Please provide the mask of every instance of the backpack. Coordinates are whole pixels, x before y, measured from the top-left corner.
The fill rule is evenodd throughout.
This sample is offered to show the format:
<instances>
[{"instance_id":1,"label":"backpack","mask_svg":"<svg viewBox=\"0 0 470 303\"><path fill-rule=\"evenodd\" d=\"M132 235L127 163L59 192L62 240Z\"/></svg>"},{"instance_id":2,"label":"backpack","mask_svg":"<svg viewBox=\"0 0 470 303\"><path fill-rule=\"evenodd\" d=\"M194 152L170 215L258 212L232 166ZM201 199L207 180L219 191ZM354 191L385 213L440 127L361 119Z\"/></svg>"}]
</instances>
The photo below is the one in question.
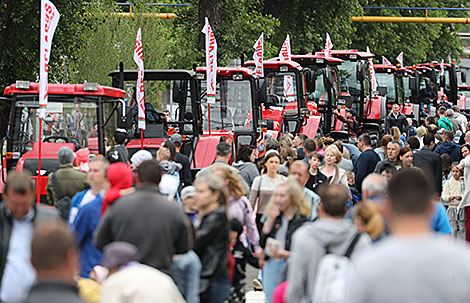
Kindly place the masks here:
<instances>
[{"instance_id":1,"label":"backpack","mask_svg":"<svg viewBox=\"0 0 470 303\"><path fill-rule=\"evenodd\" d=\"M56 172L55 172L51 174L52 182L52 183L54 187L54 191L56 196L56 202L55 207L59 212L60 217L67 222L71 203L71 198L65 195L64 194L56 178Z\"/></svg>"},{"instance_id":2,"label":"backpack","mask_svg":"<svg viewBox=\"0 0 470 303\"><path fill-rule=\"evenodd\" d=\"M349 286L353 272L353 264L350 258L355 246L361 235L361 234L357 232L344 255L340 255L335 253L330 253L328 245L325 248L326 254L319 263L312 298L312 303L345 303L349 290Z\"/></svg>"}]
</instances>

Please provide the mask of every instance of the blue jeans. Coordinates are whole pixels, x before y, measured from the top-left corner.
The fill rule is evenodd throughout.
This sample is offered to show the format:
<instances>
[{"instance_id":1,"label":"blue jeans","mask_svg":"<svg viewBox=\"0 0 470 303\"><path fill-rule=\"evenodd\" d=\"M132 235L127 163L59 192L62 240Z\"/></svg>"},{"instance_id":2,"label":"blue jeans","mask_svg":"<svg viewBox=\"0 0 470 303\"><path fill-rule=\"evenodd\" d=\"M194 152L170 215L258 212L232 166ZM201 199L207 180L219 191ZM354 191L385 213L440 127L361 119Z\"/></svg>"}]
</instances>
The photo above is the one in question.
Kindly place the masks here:
<instances>
[{"instance_id":1,"label":"blue jeans","mask_svg":"<svg viewBox=\"0 0 470 303\"><path fill-rule=\"evenodd\" d=\"M229 298L231 285L227 276L216 276L212 282L207 290L201 296L201 303L222 303Z\"/></svg>"},{"instance_id":2,"label":"blue jeans","mask_svg":"<svg viewBox=\"0 0 470 303\"><path fill-rule=\"evenodd\" d=\"M194 251L190 250L185 254L179 256L173 263L171 267L171 273L174 280L179 290L186 300L187 303L199 303L199 288L201 267L201 263L199 258Z\"/></svg>"},{"instance_id":3,"label":"blue jeans","mask_svg":"<svg viewBox=\"0 0 470 303\"><path fill-rule=\"evenodd\" d=\"M266 294L267 302L272 302L272 296L275 289L278 285L286 280L286 275L287 263L285 259L281 259L277 260L272 258L270 258L265 264L263 268L263 290Z\"/></svg>"}]
</instances>

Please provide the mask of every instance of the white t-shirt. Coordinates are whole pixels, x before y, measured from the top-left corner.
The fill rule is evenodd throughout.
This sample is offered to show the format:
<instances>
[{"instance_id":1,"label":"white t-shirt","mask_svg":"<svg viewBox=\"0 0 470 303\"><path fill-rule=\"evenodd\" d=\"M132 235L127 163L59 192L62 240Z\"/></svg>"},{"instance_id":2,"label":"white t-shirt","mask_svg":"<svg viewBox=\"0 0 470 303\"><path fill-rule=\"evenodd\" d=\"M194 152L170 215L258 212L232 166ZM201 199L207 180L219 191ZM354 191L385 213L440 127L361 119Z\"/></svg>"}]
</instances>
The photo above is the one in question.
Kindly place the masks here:
<instances>
[{"instance_id":1,"label":"white t-shirt","mask_svg":"<svg viewBox=\"0 0 470 303\"><path fill-rule=\"evenodd\" d=\"M356 272L353 278L351 298L347 302L358 303L378 302L385 303L408 302L421 302L431 303L450 302L457 303L470 301L470 253L463 243L457 243L448 239L429 234L430 235L402 237L392 236L384 240L359 258L356 267Z\"/></svg>"}]
</instances>

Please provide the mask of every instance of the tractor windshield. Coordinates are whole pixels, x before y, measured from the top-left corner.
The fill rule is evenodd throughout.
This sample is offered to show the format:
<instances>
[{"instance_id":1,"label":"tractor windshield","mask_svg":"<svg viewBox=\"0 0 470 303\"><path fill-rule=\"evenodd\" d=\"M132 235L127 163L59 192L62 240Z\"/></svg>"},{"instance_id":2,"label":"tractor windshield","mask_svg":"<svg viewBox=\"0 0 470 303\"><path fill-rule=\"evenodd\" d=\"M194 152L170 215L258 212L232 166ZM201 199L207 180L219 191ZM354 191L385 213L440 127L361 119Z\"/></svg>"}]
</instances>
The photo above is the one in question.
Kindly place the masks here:
<instances>
[{"instance_id":1,"label":"tractor windshield","mask_svg":"<svg viewBox=\"0 0 470 303\"><path fill-rule=\"evenodd\" d=\"M395 92L395 88L394 77L392 73L376 73L376 77L377 81L379 87L385 87L387 88L387 92L386 96L388 100L395 100L396 96Z\"/></svg>"},{"instance_id":2,"label":"tractor windshield","mask_svg":"<svg viewBox=\"0 0 470 303\"><path fill-rule=\"evenodd\" d=\"M216 92L216 98L215 103L208 104L206 94L204 94L201 101L204 120L204 130L209 130L209 118L210 116L211 129L221 129L237 131L238 130L247 130L252 129L253 125L251 121L252 95L250 80L242 80L222 79L217 83ZM206 92L206 81L201 81L201 90Z\"/></svg>"},{"instance_id":3,"label":"tractor windshield","mask_svg":"<svg viewBox=\"0 0 470 303\"><path fill-rule=\"evenodd\" d=\"M356 68L358 62L346 61L338 67L339 71L340 82L341 92L353 96L360 97L360 83L357 79Z\"/></svg>"},{"instance_id":4,"label":"tractor windshield","mask_svg":"<svg viewBox=\"0 0 470 303\"><path fill-rule=\"evenodd\" d=\"M42 121L42 141L46 142L75 143L75 149L87 147L94 153L98 153L98 109L97 98L81 97L76 97L72 96L68 98L61 98L57 100L55 98L49 97L46 116ZM12 151L22 153L33 149L34 143L39 141L39 124L38 105L37 98L18 96L15 104L14 117L12 117L12 129L9 130L9 134L12 138ZM104 122L108 121L104 129L108 136L111 136L116 128L116 119L112 119L112 115L116 115L116 111L114 107L116 103L103 103L104 115Z\"/></svg>"},{"instance_id":5,"label":"tractor windshield","mask_svg":"<svg viewBox=\"0 0 470 303\"><path fill-rule=\"evenodd\" d=\"M280 107L284 108L289 102L294 102L297 100L296 75L294 72L270 72L266 77L267 84L266 82L268 102L270 106Z\"/></svg>"}]
</instances>

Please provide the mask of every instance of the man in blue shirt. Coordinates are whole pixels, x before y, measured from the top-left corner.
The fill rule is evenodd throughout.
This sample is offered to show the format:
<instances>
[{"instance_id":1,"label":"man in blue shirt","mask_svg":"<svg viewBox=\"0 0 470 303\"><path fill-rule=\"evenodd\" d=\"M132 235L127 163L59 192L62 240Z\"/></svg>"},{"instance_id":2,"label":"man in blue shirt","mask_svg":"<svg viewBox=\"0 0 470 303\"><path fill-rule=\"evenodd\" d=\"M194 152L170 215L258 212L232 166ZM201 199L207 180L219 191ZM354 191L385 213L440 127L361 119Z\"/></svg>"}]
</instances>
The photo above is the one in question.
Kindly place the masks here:
<instances>
[{"instance_id":1,"label":"man in blue shirt","mask_svg":"<svg viewBox=\"0 0 470 303\"><path fill-rule=\"evenodd\" d=\"M380 158L376 152L372 149L371 144L371 139L369 135L365 134L358 137L358 147L362 152L358 158L354 168L355 178L355 186L360 193L362 188L362 183L364 179L368 174L373 173L376 166L379 161L380 163Z\"/></svg>"}]
</instances>

